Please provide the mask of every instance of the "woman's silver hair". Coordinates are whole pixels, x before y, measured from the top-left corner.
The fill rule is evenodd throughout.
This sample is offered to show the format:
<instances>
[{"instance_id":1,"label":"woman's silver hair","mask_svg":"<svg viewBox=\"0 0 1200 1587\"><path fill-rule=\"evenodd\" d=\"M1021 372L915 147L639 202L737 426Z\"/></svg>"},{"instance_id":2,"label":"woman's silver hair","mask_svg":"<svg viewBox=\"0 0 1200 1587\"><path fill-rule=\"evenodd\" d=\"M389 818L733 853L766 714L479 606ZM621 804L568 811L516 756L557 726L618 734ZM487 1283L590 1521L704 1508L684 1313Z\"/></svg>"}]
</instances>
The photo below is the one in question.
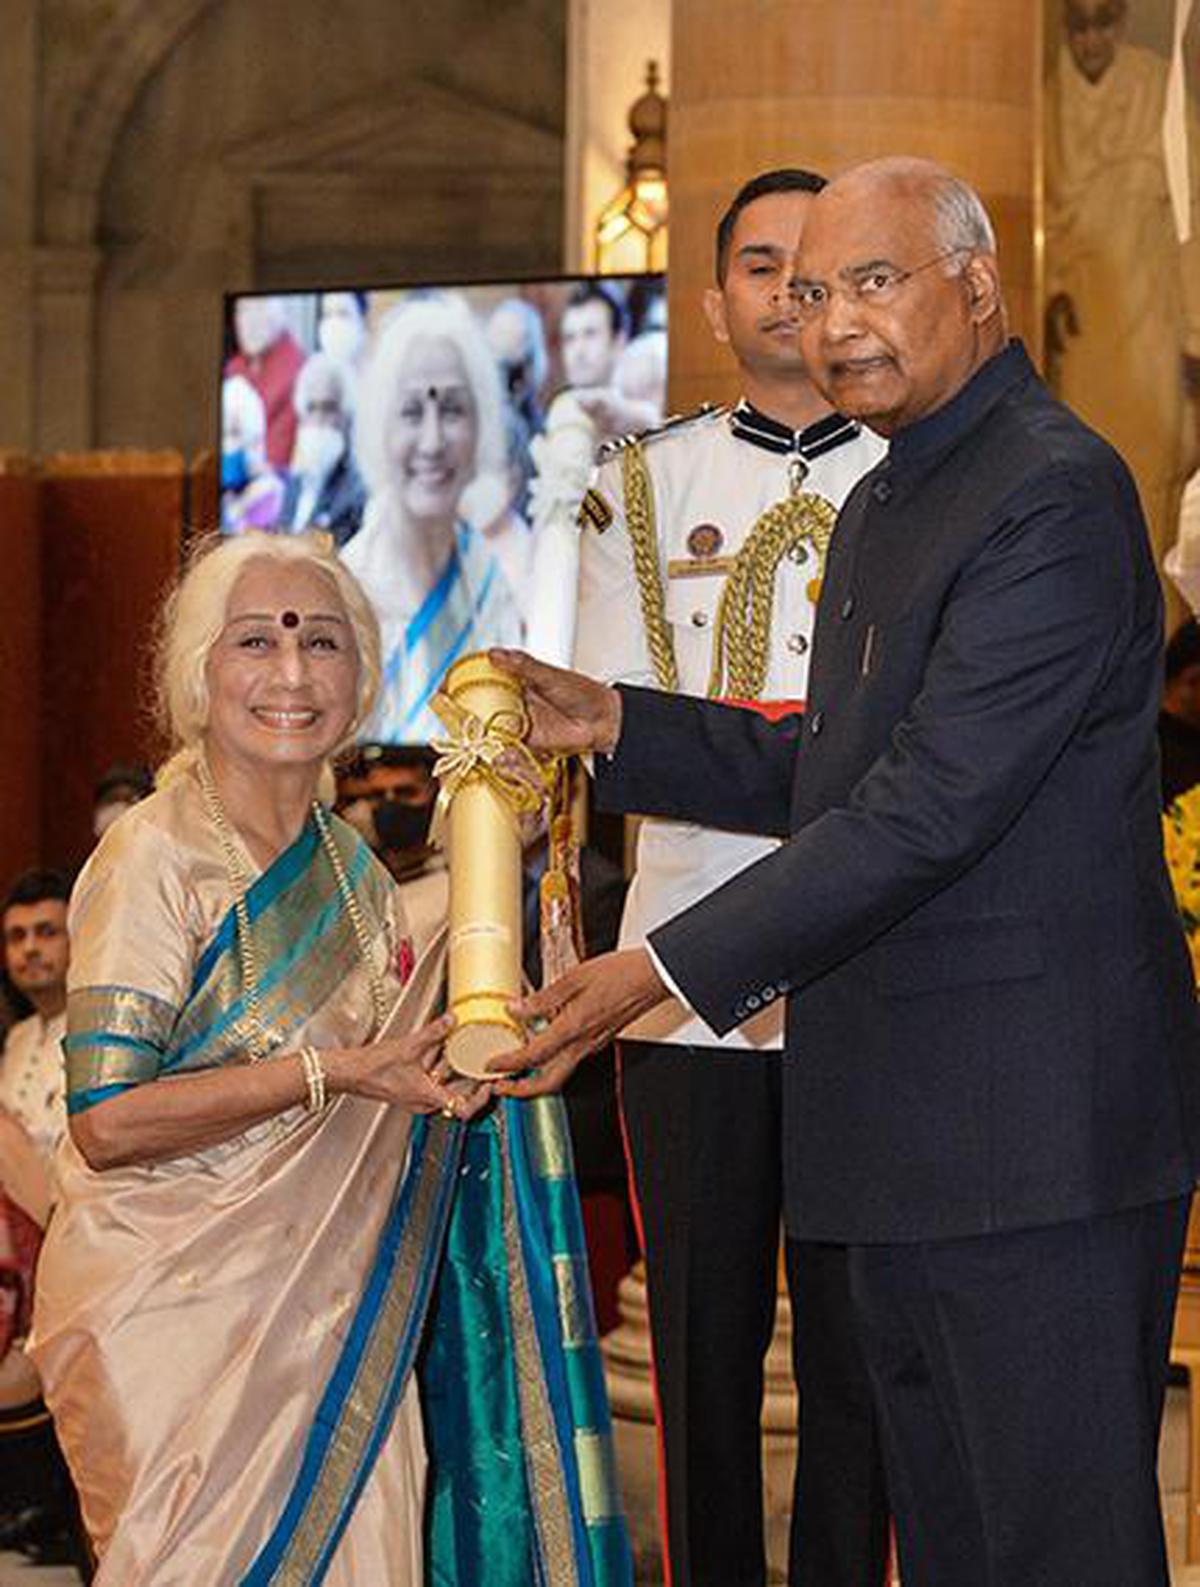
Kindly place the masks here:
<instances>
[{"instance_id":1,"label":"woman's silver hair","mask_svg":"<svg viewBox=\"0 0 1200 1587\"><path fill-rule=\"evenodd\" d=\"M195 759L202 746L209 713L207 666L212 649L225 626L229 600L238 578L250 563L266 561L285 565L306 564L329 579L344 608L354 636L359 664L355 718L335 753L352 741L373 708L381 677L381 648L378 621L362 586L337 555L329 536L315 531L285 536L250 530L236 537L212 536L200 543L181 579L166 598L160 617L156 673L158 711L173 754L157 776L160 785Z\"/></svg>"},{"instance_id":2,"label":"woman's silver hair","mask_svg":"<svg viewBox=\"0 0 1200 1587\"><path fill-rule=\"evenodd\" d=\"M996 254L996 238L990 218L978 194L965 182L948 174L943 174L934 181L932 196L939 247L945 251L968 251L972 253Z\"/></svg>"},{"instance_id":3,"label":"woman's silver hair","mask_svg":"<svg viewBox=\"0 0 1200 1587\"><path fill-rule=\"evenodd\" d=\"M365 479L373 492L386 492L390 483L386 436L394 414L396 388L414 343L423 339L448 340L461 358L475 410L476 440L473 474L504 471L505 462L504 397L497 365L482 328L463 298L453 294L435 294L405 304L390 315L376 340L362 381L356 437L356 456Z\"/></svg>"}]
</instances>

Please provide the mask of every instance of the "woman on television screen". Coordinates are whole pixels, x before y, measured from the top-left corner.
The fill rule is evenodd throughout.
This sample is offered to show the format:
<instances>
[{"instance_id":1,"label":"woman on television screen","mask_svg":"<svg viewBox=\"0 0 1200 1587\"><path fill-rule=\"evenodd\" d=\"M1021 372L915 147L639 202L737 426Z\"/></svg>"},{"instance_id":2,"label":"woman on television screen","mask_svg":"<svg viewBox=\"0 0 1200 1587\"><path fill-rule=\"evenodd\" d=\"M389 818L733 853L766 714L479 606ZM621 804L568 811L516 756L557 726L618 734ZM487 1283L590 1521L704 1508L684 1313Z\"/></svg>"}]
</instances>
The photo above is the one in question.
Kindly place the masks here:
<instances>
[{"instance_id":1,"label":"woman on television screen","mask_svg":"<svg viewBox=\"0 0 1200 1587\"><path fill-rule=\"evenodd\" d=\"M505 471L503 397L497 368L481 326L461 298L432 294L402 307L385 324L372 351L364 378L359 416L358 456L370 490L362 531L346 546L344 557L371 596L383 631L384 669L380 701L366 731L371 738L394 742L428 741L442 730L430 703L450 665L462 654L489 645L521 641L520 606L487 539L467 523L460 506L465 490L479 474Z\"/></svg>"}]
</instances>

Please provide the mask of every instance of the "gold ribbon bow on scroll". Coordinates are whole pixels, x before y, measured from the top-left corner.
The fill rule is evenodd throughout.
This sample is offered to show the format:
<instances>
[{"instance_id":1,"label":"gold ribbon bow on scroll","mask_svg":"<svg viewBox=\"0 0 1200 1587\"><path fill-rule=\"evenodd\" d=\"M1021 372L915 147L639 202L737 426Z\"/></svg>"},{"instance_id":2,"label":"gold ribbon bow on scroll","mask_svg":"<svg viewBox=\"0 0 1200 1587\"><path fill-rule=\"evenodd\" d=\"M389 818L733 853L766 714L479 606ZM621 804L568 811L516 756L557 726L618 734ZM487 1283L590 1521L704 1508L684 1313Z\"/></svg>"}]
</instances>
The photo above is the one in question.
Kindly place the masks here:
<instances>
[{"instance_id":1,"label":"gold ribbon bow on scroll","mask_svg":"<svg viewBox=\"0 0 1200 1587\"><path fill-rule=\"evenodd\" d=\"M464 657L452 667L432 705L452 736L434 743L441 755L434 769L442 784L437 825L448 827L450 871L448 997L455 1024L445 1046L449 1062L460 1074L486 1079L489 1059L520 1045L524 1035L507 1007L521 990L522 909L521 816L539 812L548 804L557 780L556 762L539 758L527 745L528 718L519 684L512 675L497 669L483 653Z\"/></svg>"},{"instance_id":2,"label":"gold ribbon bow on scroll","mask_svg":"<svg viewBox=\"0 0 1200 1587\"><path fill-rule=\"evenodd\" d=\"M432 842L439 843L445 821L457 792L472 778L481 778L517 816L538 814L548 803L555 784L554 761L540 759L524 742L529 722L522 704L520 709L502 708L482 718L448 693L437 692L431 705L452 736L433 740L433 748L439 752L433 773L440 786L433 824Z\"/></svg>"}]
</instances>

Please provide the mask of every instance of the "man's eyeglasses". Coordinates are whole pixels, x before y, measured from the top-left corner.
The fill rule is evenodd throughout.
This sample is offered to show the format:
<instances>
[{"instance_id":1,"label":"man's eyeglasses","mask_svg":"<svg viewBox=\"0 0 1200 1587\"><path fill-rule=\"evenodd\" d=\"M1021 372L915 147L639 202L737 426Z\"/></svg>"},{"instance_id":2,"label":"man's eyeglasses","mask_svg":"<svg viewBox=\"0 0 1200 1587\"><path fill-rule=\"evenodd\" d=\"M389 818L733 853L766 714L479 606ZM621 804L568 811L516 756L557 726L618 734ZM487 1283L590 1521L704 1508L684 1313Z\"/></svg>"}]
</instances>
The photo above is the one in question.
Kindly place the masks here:
<instances>
[{"instance_id":1,"label":"man's eyeglasses","mask_svg":"<svg viewBox=\"0 0 1200 1587\"><path fill-rule=\"evenodd\" d=\"M901 269L887 264L873 264L848 271L843 281L833 284L799 279L793 283L794 302L800 318L809 321L819 318L837 296L843 295L855 304L885 306L899 297L905 285L917 275L960 254L973 252L968 246L962 245L945 251L910 269Z\"/></svg>"}]
</instances>

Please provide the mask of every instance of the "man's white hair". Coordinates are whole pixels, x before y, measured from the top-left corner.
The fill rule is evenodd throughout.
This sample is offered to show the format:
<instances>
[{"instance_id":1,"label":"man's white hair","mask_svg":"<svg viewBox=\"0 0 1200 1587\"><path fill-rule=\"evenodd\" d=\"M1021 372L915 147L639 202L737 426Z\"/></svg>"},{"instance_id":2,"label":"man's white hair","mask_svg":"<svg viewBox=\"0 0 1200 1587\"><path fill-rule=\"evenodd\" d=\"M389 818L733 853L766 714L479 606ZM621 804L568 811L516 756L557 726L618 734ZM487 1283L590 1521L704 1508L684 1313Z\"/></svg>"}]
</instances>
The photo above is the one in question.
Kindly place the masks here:
<instances>
[{"instance_id":1,"label":"man's white hair","mask_svg":"<svg viewBox=\"0 0 1200 1587\"><path fill-rule=\"evenodd\" d=\"M985 207L975 190L959 178L946 174L934 181L932 194L938 243L946 252L962 250L974 253L996 254L995 232Z\"/></svg>"}]
</instances>

